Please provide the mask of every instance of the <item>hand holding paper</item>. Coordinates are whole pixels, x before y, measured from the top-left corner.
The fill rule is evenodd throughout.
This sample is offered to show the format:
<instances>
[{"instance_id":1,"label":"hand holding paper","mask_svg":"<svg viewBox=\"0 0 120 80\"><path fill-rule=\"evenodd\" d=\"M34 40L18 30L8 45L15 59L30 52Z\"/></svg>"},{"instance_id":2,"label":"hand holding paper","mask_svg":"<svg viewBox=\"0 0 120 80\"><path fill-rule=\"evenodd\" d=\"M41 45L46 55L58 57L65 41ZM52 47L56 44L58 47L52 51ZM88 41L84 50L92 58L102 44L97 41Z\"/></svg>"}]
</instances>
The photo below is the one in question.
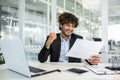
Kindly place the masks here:
<instances>
[{"instance_id":1,"label":"hand holding paper","mask_svg":"<svg viewBox=\"0 0 120 80\"><path fill-rule=\"evenodd\" d=\"M99 54L94 54L96 55L92 55L89 59L86 60L90 63L93 64L95 64L95 65L99 63L100 59L100 58Z\"/></svg>"},{"instance_id":2,"label":"hand holding paper","mask_svg":"<svg viewBox=\"0 0 120 80\"><path fill-rule=\"evenodd\" d=\"M74 44L73 46L66 55L67 56L79 58L87 59L91 57L91 56L99 53L103 45L103 42L87 41L89 40L87 40L77 39Z\"/></svg>"}]
</instances>

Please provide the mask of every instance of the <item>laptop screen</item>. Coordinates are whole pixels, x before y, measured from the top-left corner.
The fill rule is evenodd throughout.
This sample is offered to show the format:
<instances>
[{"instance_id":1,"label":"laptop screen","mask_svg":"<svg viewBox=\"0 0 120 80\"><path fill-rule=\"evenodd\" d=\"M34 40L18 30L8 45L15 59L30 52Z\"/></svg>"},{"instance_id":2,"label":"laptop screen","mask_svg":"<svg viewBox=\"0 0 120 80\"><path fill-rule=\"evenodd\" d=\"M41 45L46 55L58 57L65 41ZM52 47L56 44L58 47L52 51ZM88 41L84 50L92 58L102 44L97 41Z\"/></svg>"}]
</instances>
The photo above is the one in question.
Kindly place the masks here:
<instances>
[{"instance_id":1,"label":"laptop screen","mask_svg":"<svg viewBox=\"0 0 120 80\"><path fill-rule=\"evenodd\" d=\"M7 66L7 68L16 72L20 73L29 77L31 77L30 71L28 65L27 58L26 58L24 50L22 41L19 39L2 39L4 40L0 40L0 45L3 55L5 59L5 63Z\"/></svg>"}]
</instances>

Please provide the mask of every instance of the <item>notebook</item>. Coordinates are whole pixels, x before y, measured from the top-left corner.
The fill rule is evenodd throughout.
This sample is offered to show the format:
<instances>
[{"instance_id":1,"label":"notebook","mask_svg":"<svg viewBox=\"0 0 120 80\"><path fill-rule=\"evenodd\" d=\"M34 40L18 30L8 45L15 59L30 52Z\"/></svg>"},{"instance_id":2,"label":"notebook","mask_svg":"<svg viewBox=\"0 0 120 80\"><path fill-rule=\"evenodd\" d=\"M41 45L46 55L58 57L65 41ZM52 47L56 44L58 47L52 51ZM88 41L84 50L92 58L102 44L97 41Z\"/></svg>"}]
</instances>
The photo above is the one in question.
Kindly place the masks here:
<instances>
[{"instance_id":1,"label":"notebook","mask_svg":"<svg viewBox=\"0 0 120 80\"><path fill-rule=\"evenodd\" d=\"M29 77L33 77L38 75L44 72L45 72L45 70L36 68L28 65L27 58L25 54L22 42L22 40L18 39L1 39L0 42L0 47L2 51L5 61L5 65L6 64L8 69L21 74Z\"/></svg>"},{"instance_id":2,"label":"notebook","mask_svg":"<svg viewBox=\"0 0 120 80\"><path fill-rule=\"evenodd\" d=\"M120 71L116 71L118 72L114 71L107 69L104 67L98 65L94 65L88 66L90 65L85 65L86 68L98 75L110 75L119 74L120 72Z\"/></svg>"}]
</instances>

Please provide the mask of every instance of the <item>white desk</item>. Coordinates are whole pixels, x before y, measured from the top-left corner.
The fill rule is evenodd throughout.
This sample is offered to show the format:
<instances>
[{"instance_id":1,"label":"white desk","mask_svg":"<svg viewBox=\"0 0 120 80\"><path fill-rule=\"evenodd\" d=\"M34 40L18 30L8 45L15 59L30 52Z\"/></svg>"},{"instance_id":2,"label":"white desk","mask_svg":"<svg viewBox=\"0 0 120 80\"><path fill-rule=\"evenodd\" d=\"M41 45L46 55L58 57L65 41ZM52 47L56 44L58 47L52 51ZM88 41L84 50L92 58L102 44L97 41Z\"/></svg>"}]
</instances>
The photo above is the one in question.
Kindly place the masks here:
<instances>
[{"instance_id":1,"label":"white desk","mask_svg":"<svg viewBox=\"0 0 120 80\"><path fill-rule=\"evenodd\" d=\"M59 69L63 71L61 72L55 72L48 74L44 75L31 78L26 77L22 75L16 73L8 70L6 67L6 65L0 65L0 80L120 80L120 74L118 75L97 75L90 71L86 73L81 74L77 74L65 71L67 69L75 67L73 68L79 68L89 70L82 66L85 64L79 63L45 63L33 62L28 64L33 65L36 67L40 67L42 69L48 70ZM102 65L104 64L99 64Z\"/></svg>"}]
</instances>

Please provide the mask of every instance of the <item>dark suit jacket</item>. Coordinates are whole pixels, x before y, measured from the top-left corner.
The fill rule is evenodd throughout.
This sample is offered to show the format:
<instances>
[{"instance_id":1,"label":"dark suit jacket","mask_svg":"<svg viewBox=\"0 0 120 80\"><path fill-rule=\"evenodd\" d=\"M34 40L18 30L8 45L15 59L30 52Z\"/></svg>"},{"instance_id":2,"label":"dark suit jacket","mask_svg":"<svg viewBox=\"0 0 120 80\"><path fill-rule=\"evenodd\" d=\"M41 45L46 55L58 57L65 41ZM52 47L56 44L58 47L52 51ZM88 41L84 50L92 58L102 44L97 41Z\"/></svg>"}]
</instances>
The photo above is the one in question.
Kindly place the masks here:
<instances>
[{"instance_id":1,"label":"dark suit jacket","mask_svg":"<svg viewBox=\"0 0 120 80\"><path fill-rule=\"evenodd\" d=\"M49 54L50 56L50 62L58 62L60 57L61 43L61 41L60 34L57 34L57 39L55 39L53 43L51 45L49 49L46 48L44 44L44 46L41 50L39 54L38 55L38 60L41 62L45 62L48 58ZM70 49L72 47L76 39L83 39L83 37L75 34L72 34L70 40ZM82 59L78 58L69 57L69 62L81 62L81 60ZM48 40L48 37L47 38ZM47 40L46 39L46 41L47 41Z\"/></svg>"}]
</instances>

